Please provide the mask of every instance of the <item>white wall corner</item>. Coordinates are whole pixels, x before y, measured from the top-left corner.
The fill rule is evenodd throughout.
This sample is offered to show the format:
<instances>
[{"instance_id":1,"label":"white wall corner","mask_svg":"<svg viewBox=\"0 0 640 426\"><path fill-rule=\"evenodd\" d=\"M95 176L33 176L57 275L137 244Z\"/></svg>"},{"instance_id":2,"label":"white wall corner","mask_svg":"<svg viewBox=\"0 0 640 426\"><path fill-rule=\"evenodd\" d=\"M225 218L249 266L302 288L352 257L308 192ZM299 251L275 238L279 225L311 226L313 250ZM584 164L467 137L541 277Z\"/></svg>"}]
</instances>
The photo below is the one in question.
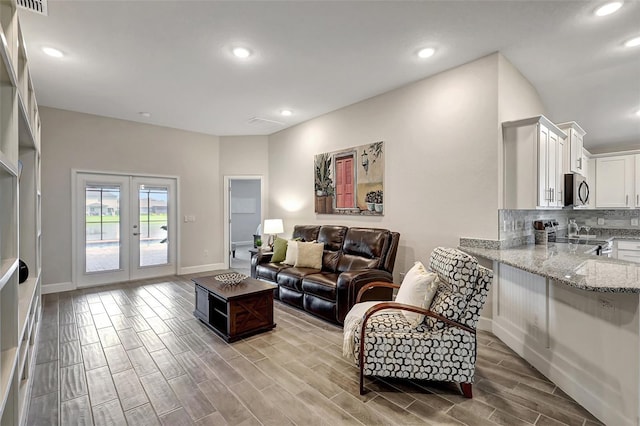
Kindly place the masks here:
<instances>
[{"instance_id":1,"label":"white wall corner","mask_svg":"<svg viewBox=\"0 0 640 426\"><path fill-rule=\"evenodd\" d=\"M207 272L217 270L226 269L225 264L223 263L215 263L213 264L201 265L195 266L183 267L179 268L178 275L183 275L196 273Z\"/></svg>"},{"instance_id":2,"label":"white wall corner","mask_svg":"<svg viewBox=\"0 0 640 426\"><path fill-rule=\"evenodd\" d=\"M73 282L60 282L62 283L43 284L41 288L42 294L47 294L56 293L74 290L77 288Z\"/></svg>"}]
</instances>

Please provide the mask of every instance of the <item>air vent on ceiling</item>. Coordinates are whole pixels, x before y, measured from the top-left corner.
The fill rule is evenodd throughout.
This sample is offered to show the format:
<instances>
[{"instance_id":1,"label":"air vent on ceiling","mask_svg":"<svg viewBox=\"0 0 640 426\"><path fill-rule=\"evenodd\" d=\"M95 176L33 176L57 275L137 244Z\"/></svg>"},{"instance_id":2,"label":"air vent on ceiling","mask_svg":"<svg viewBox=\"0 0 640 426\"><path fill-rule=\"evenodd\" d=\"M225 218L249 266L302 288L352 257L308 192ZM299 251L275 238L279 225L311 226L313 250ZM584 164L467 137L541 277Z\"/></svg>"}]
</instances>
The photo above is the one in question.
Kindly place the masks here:
<instances>
[{"instance_id":1,"label":"air vent on ceiling","mask_svg":"<svg viewBox=\"0 0 640 426\"><path fill-rule=\"evenodd\" d=\"M247 124L257 126L265 131L269 131L276 130L280 128L285 125L285 123L277 121L259 117L253 117L248 120Z\"/></svg>"},{"instance_id":2,"label":"air vent on ceiling","mask_svg":"<svg viewBox=\"0 0 640 426\"><path fill-rule=\"evenodd\" d=\"M17 0L18 6L24 9L43 15L48 16L48 11L47 0Z\"/></svg>"}]
</instances>

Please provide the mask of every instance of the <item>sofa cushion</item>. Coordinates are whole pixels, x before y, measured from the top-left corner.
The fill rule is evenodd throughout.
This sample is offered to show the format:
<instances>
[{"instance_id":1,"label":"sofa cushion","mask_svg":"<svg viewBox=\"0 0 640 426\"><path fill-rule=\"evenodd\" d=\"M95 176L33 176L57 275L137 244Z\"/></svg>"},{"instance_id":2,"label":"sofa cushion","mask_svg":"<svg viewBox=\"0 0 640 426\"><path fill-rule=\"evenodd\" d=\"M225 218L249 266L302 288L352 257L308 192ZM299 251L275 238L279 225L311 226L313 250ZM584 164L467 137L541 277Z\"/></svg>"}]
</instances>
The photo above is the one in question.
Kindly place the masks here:
<instances>
[{"instance_id":1,"label":"sofa cushion","mask_svg":"<svg viewBox=\"0 0 640 426\"><path fill-rule=\"evenodd\" d=\"M298 239L298 238L302 241L313 241L318 239L319 231L321 226L313 225L296 225L292 235L292 239Z\"/></svg>"},{"instance_id":2,"label":"sofa cushion","mask_svg":"<svg viewBox=\"0 0 640 426\"><path fill-rule=\"evenodd\" d=\"M321 270L323 257L324 247L324 243L302 242L298 242L297 245L298 255L294 266L297 267L311 268Z\"/></svg>"},{"instance_id":3,"label":"sofa cushion","mask_svg":"<svg viewBox=\"0 0 640 426\"><path fill-rule=\"evenodd\" d=\"M277 277L278 273L284 269L289 268L289 266L281 263L267 263L263 264L257 265L256 270L256 278L270 280L268 281L276 282Z\"/></svg>"},{"instance_id":4,"label":"sofa cushion","mask_svg":"<svg viewBox=\"0 0 640 426\"><path fill-rule=\"evenodd\" d=\"M333 251L337 251L341 250L343 245L344 241L348 228L343 226L330 226L326 225L320 227L319 233L317 239L318 242L324 243L325 250Z\"/></svg>"},{"instance_id":5,"label":"sofa cushion","mask_svg":"<svg viewBox=\"0 0 640 426\"><path fill-rule=\"evenodd\" d=\"M384 229L364 228L349 228L346 234L341 257L338 264L338 271L341 272L354 269L372 269L381 267L382 256L388 248L390 231Z\"/></svg>"},{"instance_id":6,"label":"sofa cushion","mask_svg":"<svg viewBox=\"0 0 640 426\"><path fill-rule=\"evenodd\" d=\"M279 263L284 261L286 257L287 245L287 240L279 237L277 237L274 242L273 253L271 261L275 263Z\"/></svg>"},{"instance_id":7,"label":"sofa cushion","mask_svg":"<svg viewBox=\"0 0 640 426\"><path fill-rule=\"evenodd\" d=\"M336 300L336 285L339 274L326 272L319 274L312 274L305 277L302 282L302 289L305 294L311 294L330 300Z\"/></svg>"},{"instance_id":8,"label":"sofa cushion","mask_svg":"<svg viewBox=\"0 0 640 426\"><path fill-rule=\"evenodd\" d=\"M318 273L318 269L304 268L291 267L283 270L278 273L277 278L277 283L282 286L290 288L298 291L302 291L302 280L305 276L313 274Z\"/></svg>"},{"instance_id":9,"label":"sofa cushion","mask_svg":"<svg viewBox=\"0 0 640 426\"><path fill-rule=\"evenodd\" d=\"M294 240L288 240L287 245L287 247L284 263L291 266L295 265L295 264L297 260L298 252L298 248L297 243L300 241Z\"/></svg>"},{"instance_id":10,"label":"sofa cushion","mask_svg":"<svg viewBox=\"0 0 640 426\"><path fill-rule=\"evenodd\" d=\"M322 270L329 272L337 272L337 268L341 253L340 251L334 251L324 250L322 264Z\"/></svg>"}]
</instances>

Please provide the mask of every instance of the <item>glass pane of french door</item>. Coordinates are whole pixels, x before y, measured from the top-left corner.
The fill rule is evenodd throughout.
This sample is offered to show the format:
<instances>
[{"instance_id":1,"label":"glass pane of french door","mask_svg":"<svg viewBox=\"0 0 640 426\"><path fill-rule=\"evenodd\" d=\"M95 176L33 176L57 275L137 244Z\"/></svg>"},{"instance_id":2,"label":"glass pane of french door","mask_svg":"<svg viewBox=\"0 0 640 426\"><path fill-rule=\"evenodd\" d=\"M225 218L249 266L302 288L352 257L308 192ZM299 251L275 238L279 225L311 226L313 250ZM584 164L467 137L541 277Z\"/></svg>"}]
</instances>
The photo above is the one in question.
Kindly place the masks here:
<instances>
[{"instance_id":1,"label":"glass pane of french door","mask_svg":"<svg viewBox=\"0 0 640 426\"><path fill-rule=\"evenodd\" d=\"M120 242L121 233L120 228L120 211L121 189L120 185L106 184L87 184L84 189L85 225L85 272L90 273L117 270L121 269Z\"/></svg>"},{"instance_id":2,"label":"glass pane of french door","mask_svg":"<svg viewBox=\"0 0 640 426\"><path fill-rule=\"evenodd\" d=\"M169 263L168 224L168 213L169 205L168 201L169 191L168 187L164 186L153 186L138 184L139 224L139 267L143 267L157 265L165 265Z\"/></svg>"}]
</instances>

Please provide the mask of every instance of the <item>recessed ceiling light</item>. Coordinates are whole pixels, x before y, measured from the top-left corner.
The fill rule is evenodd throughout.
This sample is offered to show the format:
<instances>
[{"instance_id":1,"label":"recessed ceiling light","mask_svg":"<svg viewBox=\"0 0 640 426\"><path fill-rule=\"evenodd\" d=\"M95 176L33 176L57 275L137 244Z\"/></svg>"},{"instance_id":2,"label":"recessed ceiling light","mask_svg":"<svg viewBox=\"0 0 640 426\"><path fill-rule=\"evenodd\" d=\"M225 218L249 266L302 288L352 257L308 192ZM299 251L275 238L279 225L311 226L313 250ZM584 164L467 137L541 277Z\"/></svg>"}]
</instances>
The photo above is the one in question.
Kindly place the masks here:
<instances>
[{"instance_id":1,"label":"recessed ceiling light","mask_svg":"<svg viewBox=\"0 0 640 426\"><path fill-rule=\"evenodd\" d=\"M287 109L283 109L285 110L281 110L281 115L284 116L290 116L292 115L292 111Z\"/></svg>"},{"instance_id":2,"label":"recessed ceiling light","mask_svg":"<svg viewBox=\"0 0 640 426\"><path fill-rule=\"evenodd\" d=\"M623 3L622 1L613 1L615 2L610 2L605 4L597 9L596 8L595 15L600 17L609 15L614 13L622 7Z\"/></svg>"},{"instance_id":3,"label":"recessed ceiling light","mask_svg":"<svg viewBox=\"0 0 640 426\"><path fill-rule=\"evenodd\" d=\"M44 46L46 47L42 47L42 51L46 54L52 57L57 58L61 58L65 55L64 54L63 52L57 49L50 47Z\"/></svg>"},{"instance_id":4,"label":"recessed ceiling light","mask_svg":"<svg viewBox=\"0 0 640 426\"><path fill-rule=\"evenodd\" d=\"M249 49L242 47L237 47L232 50L234 56L244 59L250 56L251 56L251 52Z\"/></svg>"},{"instance_id":5,"label":"recessed ceiling light","mask_svg":"<svg viewBox=\"0 0 640 426\"><path fill-rule=\"evenodd\" d=\"M640 37L635 37L625 42L624 45L626 47L636 47L640 45Z\"/></svg>"},{"instance_id":6,"label":"recessed ceiling light","mask_svg":"<svg viewBox=\"0 0 640 426\"><path fill-rule=\"evenodd\" d=\"M419 58L424 58L422 59L428 58L434 55L435 53L435 49L433 48L424 48L420 50L419 50L417 54Z\"/></svg>"},{"instance_id":7,"label":"recessed ceiling light","mask_svg":"<svg viewBox=\"0 0 640 426\"><path fill-rule=\"evenodd\" d=\"M139 112L138 114L146 118L150 118L152 114L150 112L146 112L142 111L144 112Z\"/></svg>"},{"instance_id":8,"label":"recessed ceiling light","mask_svg":"<svg viewBox=\"0 0 640 426\"><path fill-rule=\"evenodd\" d=\"M640 109L638 109L635 114L636 116L640 117Z\"/></svg>"}]
</instances>

